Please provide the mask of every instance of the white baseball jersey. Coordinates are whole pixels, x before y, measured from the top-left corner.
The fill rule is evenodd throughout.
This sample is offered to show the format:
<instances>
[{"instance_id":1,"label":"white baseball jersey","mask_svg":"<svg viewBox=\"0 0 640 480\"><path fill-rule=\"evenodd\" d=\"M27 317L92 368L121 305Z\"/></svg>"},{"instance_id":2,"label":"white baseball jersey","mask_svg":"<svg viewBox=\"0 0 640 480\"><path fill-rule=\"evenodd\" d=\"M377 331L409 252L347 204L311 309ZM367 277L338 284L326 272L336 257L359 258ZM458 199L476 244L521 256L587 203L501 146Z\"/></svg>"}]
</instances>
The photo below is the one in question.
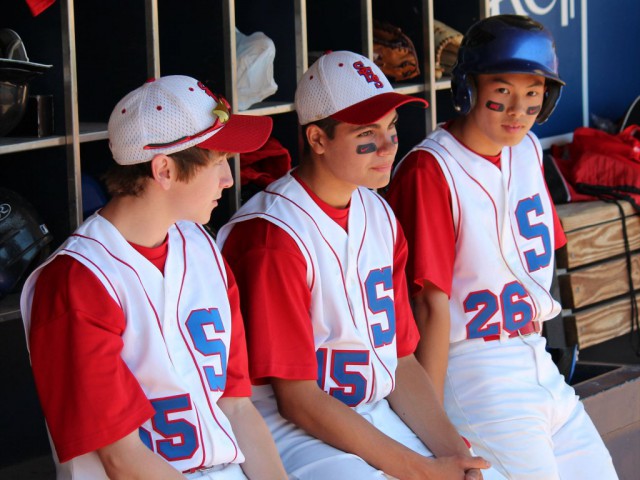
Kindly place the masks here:
<instances>
[{"instance_id":1,"label":"white baseball jersey","mask_svg":"<svg viewBox=\"0 0 640 480\"><path fill-rule=\"evenodd\" d=\"M325 391L347 404L384 434L424 456L433 456L429 449L391 408L385 398L393 389L397 360L392 272L397 232L396 220L388 205L377 194L361 187L352 194L349 210L348 232L327 216L307 193L302 185L289 174L269 186L267 190L253 197L217 235L221 248L235 223L255 218L262 218L280 227L295 240L307 263L307 284L311 292L311 318L318 361L318 382ZM254 386L252 399L271 431L287 471L291 479L348 478L386 479L390 477L357 457L326 444L280 417L271 386ZM484 478L494 480L505 478L491 468L483 472ZM282 318L282 328L286 328L287 317Z\"/></svg>"},{"instance_id":2,"label":"white baseball jersey","mask_svg":"<svg viewBox=\"0 0 640 480\"><path fill-rule=\"evenodd\" d=\"M395 328L394 295L392 280L394 251L397 229L395 217L386 203L376 194L364 188L357 189L352 195L349 214L348 233L328 217L292 176L287 174L250 199L218 233L218 244L222 247L234 223L256 218L263 218L282 228L295 240L307 263L307 281L311 294L311 316L318 364L318 384L327 392L352 407L381 400L393 391L397 358Z\"/></svg>"},{"instance_id":3,"label":"white baseball jersey","mask_svg":"<svg viewBox=\"0 0 640 480\"><path fill-rule=\"evenodd\" d=\"M188 222L180 222L169 229L169 248L164 275L133 248L110 222L95 213L51 256L70 255L93 272L113 299L125 312L127 324L123 337L122 357L155 409L155 415L140 427L140 436L145 444L181 471L229 463L240 463L244 460L228 420L216 403L225 390L226 368L231 335L231 315L227 293L227 277L220 253L210 237L201 226ZM96 452L90 452L57 466L59 478L107 478ZM36 282L43 265L29 277L24 287L21 304L28 339L31 320L31 306Z\"/></svg>"},{"instance_id":4,"label":"white baseball jersey","mask_svg":"<svg viewBox=\"0 0 640 480\"><path fill-rule=\"evenodd\" d=\"M502 171L482 157L465 148L446 130L438 129L416 147L433 155L440 165L451 191L452 210L456 239L456 248L451 299L451 343L466 339L508 336L532 321L542 321L555 317L560 311L560 306L549 293L555 267L554 256L553 212L542 174L542 150L536 137L530 132L518 146L502 149Z\"/></svg>"},{"instance_id":5,"label":"white baseball jersey","mask_svg":"<svg viewBox=\"0 0 640 480\"><path fill-rule=\"evenodd\" d=\"M523 480L549 480L581 478L617 479L611 459L598 433L572 389L560 374L547 351L545 338L538 334L523 336L512 333L533 321L543 321L556 315L560 308L549 293L554 271L554 240L552 207L542 173L542 150L536 137L530 132L518 146L503 148L500 169L486 159L465 148L446 130L438 129L416 147L431 154L438 162L449 186L456 243L451 300L451 342L444 388L444 405L449 417L459 432L471 442L475 451L508 478Z\"/></svg>"}]
</instances>

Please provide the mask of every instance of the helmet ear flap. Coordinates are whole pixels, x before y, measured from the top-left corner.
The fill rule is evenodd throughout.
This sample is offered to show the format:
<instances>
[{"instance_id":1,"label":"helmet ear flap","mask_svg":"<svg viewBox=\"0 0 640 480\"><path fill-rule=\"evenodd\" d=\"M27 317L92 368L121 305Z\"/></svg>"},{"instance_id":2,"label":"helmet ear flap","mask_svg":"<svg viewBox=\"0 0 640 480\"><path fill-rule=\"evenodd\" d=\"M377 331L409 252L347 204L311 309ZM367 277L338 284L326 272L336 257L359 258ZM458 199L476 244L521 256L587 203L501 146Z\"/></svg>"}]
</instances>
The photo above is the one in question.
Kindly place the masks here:
<instances>
[{"instance_id":1,"label":"helmet ear flap","mask_svg":"<svg viewBox=\"0 0 640 480\"><path fill-rule=\"evenodd\" d=\"M452 97L455 110L461 114L466 115L472 109L475 104L477 96L475 82L471 75L463 74L459 74L453 78L451 87L452 91Z\"/></svg>"},{"instance_id":2,"label":"helmet ear flap","mask_svg":"<svg viewBox=\"0 0 640 480\"><path fill-rule=\"evenodd\" d=\"M472 75L466 75L466 87L468 92L469 100L469 111L474 108L477 100L477 91L475 79Z\"/></svg>"},{"instance_id":3,"label":"helmet ear flap","mask_svg":"<svg viewBox=\"0 0 640 480\"><path fill-rule=\"evenodd\" d=\"M556 82L551 81L547 81L544 97L541 109L535 121L539 124L546 122L546 121L554 110L559 100L562 89L562 85Z\"/></svg>"}]
</instances>

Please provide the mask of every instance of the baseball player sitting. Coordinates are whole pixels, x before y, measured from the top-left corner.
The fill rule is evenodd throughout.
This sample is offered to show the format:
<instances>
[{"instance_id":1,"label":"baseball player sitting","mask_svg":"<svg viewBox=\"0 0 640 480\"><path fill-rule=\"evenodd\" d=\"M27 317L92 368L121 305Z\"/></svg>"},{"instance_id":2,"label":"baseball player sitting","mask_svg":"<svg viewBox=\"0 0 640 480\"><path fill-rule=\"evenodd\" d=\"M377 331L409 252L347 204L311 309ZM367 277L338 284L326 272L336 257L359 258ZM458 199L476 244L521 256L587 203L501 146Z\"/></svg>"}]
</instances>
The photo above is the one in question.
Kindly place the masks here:
<instances>
[{"instance_id":1,"label":"baseball player sitting","mask_svg":"<svg viewBox=\"0 0 640 480\"><path fill-rule=\"evenodd\" d=\"M259 148L267 139L272 126L270 118L230 115L226 101L210 92L202 83L186 76L169 76L148 82L127 95L116 105L108 124L110 147L117 164L106 181L113 199L83 224L25 284L21 304L36 385L52 441L59 479L147 478L195 478L204 479L287 478L266 425L251 403L244 330L235 280L204 227L224 190L233 184L226 152L243 152Z\"/></svg>"},{"instance_id":2,"label":"baseball player sitting","mask_svg":"<svg viewBox=\"0 0 640 480\"><path fill-rule=\"evenodd\" d=\"M554 250L566 242L543 178L541 145L529 128L546 120L555 108L564 82L559 78L553 37L542 25L524 16L500 15L479 21L469 29L460 47L452 81L453 103L463 115L436 129L397 165L387 197L406 233L409 245L408 280L421 339L416 355L429 374L452 422L473 446L474 450L511 479L616 479L609 454L573 389L567 385L546 350L540 324L560 313L560 306L549 293L555 267Z\"/></svg>"},{"instance_id":3,"label":"baseball player sitting","mask_svg":"<svg viewBox=\"0 0 640 480\"><path fill-rule=\"evenodd\" d=\"M404 273L407 248L403 235L387 203L370 189L387 185L397 149L396 108L411 101L426 104L423 100L395 93L378 66L363 56L344 51L324 54L301 78L294 98L297 114L304 131L305 154L299 166L250 199L220 231L217 239L238 280L247 332L251 376L254 386L253 401L268 424L291 479L481 478L480 469L490 466L483 458L473 457L459 434L453 428L434 394L431 382L413 355L418 335L409 304Z\"/></svg>"}]
</instances>

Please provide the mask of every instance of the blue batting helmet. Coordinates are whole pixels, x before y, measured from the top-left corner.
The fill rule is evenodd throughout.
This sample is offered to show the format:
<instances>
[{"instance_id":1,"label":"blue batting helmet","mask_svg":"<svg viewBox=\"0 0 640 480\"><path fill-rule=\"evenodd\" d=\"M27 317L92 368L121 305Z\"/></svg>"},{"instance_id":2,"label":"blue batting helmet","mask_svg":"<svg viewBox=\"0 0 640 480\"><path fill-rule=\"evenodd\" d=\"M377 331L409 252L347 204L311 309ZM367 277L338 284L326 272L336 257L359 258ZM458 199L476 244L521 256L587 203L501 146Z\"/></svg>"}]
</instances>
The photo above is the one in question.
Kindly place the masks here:
<instances>
[{"instance_id":1,"label":"blue batting helmet","mask_svg":"<svg viewBox=\"0 0 640 480\"><path fill-rule=\"evenodd\" d=\"M526 16L504 14L486 18L477 22L469 28L459 48L457 62L453 68L451 86L454 106L456 110L463 114L468 113L475 103L475 87L473 75L478 74L511 73L526 73L544 76L547 80L545 96L541 110L536 119L537 124L545 122L553 111L560 97L561 89L565 84L558 75L558 61L555 49L555 42L550 32L541 24Z\"/></svg>"}]
</instances>

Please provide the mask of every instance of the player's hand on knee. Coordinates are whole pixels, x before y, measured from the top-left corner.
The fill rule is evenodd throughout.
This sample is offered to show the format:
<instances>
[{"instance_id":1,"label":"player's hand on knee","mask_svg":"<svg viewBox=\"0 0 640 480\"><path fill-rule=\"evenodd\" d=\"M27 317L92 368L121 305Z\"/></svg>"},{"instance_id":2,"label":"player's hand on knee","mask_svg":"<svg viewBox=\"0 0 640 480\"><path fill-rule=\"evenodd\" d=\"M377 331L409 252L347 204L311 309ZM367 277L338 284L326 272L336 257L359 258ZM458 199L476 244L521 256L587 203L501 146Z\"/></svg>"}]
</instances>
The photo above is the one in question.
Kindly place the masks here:
<instances>
[{"instance_id":1,"label":"player's hand on knee","mask_svg":"<svg viewBox=\"0 0 640 480\"><path fill-rule=\"evenodd\" d=\"M404 480L429 480L433 479L462 480L482 480L483 476L479 470L491 467L490 463L481 457L476 457L469 455L460 454L433 458L412 453L406 458L401 471L391 472L395 476Z\"/></svg>"},{"instance_id":2,"label":"player's hand on knee","mask_svg":"<svg viewBox=\"0 0 640 480\"><path fill-rule=\"evenodd\" d=\"M445 457L433 458L421 457L417 462L409 462L407 472L399 477L404 480L433 479L462 480L483 480L479 469L489 468L490 464L480 457L473 457L465 455L454 455Z\"/></svg>"},{"instance_id":3,"label":"player's hand on knee","mask_svg":"<svg viewBox=\"0 0 640 480\"><path fill-rule=\"evenodd\" d=\"M434 478L440 478L468 480L482 480L481 469L485 469L491 467L490 463L481 457L475 457L464 455L456 455L454 456L437 458L436 461L442 469L442 475Z\"/></svg>"},{"instance_id":4,"label":"player's hand on knee","mask_svg":"<svg viewBox=\"0 0 640 480\"><path fill-rule=\"evenodd\" d=\"M467 480L483 480L483 476L481 470L476 468L466 470L464 479Z\"/></svg>"},{"instance_id":5,"label":"player's hand on knee","mask_svg":"<svg viewBox=\"0 0 640 480\"><path fill-rule=\"evenodd\" d=\"M463 456L462 461L466 473L465 480L482 480L482 469L487 469L491 467L491 463L482 457L478 456Z\"/></svg>"}]
</instances>

